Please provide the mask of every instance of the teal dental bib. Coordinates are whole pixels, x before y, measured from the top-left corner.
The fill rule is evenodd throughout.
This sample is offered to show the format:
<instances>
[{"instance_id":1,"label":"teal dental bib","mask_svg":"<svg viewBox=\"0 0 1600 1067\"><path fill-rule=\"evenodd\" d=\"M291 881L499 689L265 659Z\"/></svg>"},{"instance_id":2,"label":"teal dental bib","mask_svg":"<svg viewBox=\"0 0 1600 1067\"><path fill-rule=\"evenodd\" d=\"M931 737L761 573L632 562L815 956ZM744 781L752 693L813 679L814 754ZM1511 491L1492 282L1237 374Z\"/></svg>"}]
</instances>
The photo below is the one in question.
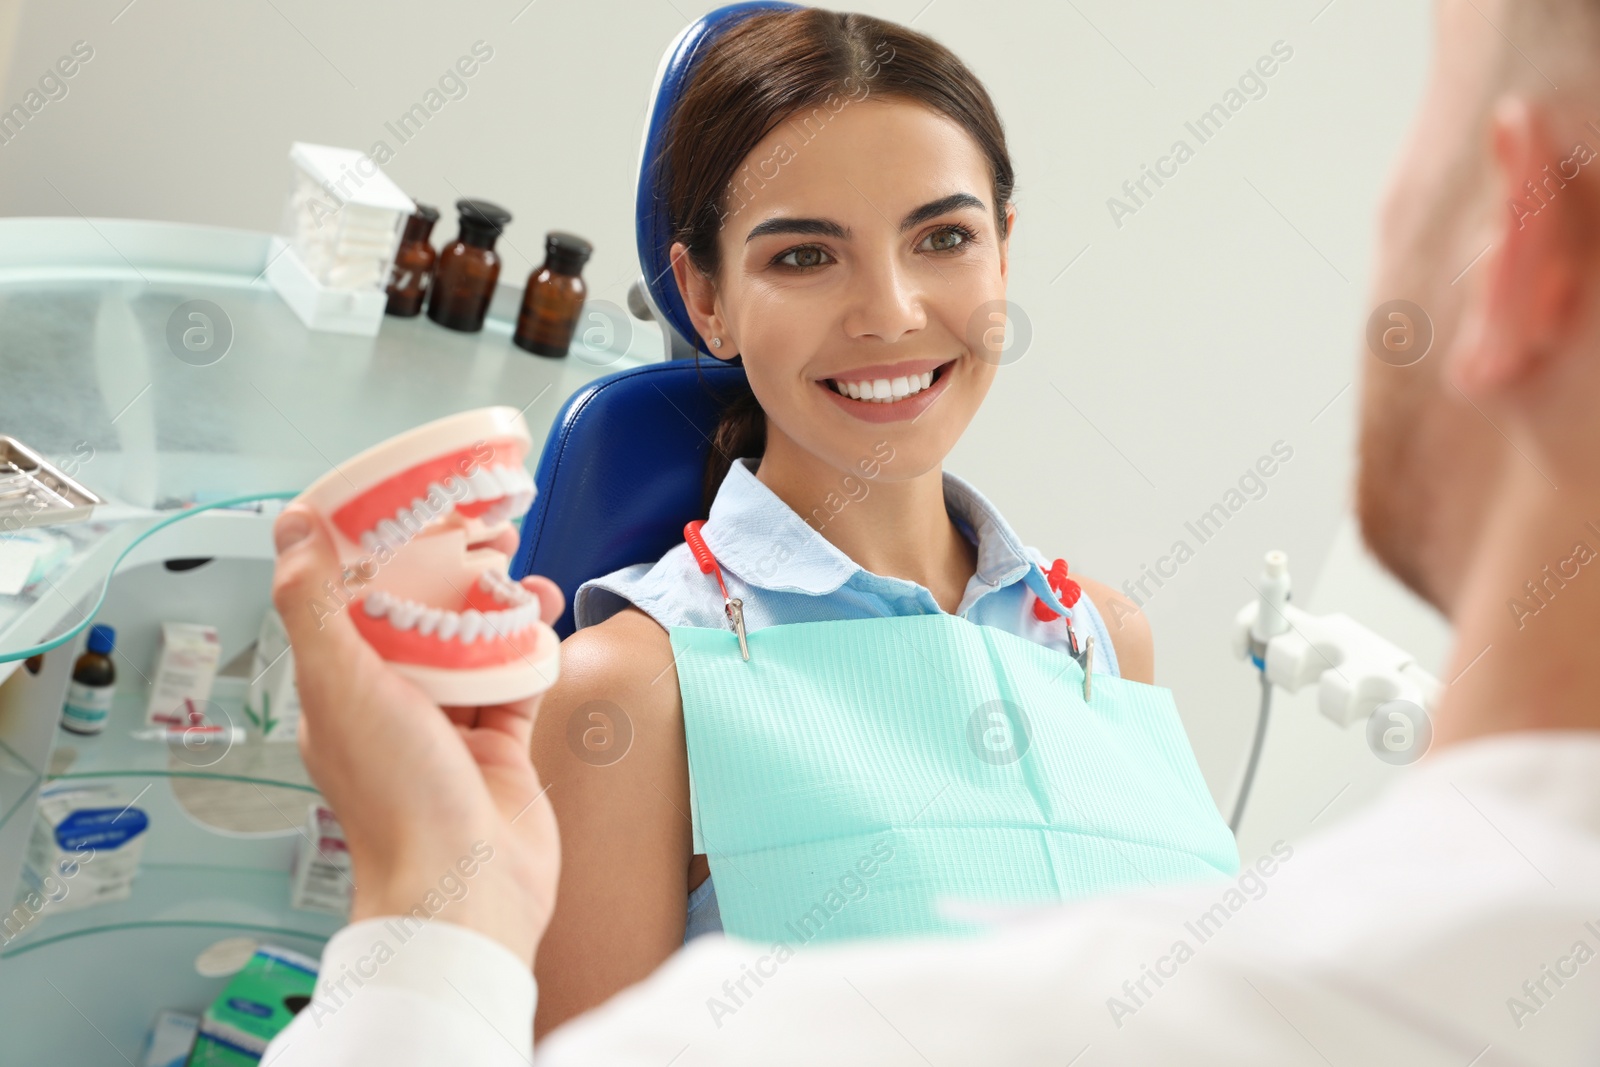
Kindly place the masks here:
<instances>
[{"instance_id":1,"label":"teal dental bib","mask_svg":"<svg viewBox=\"0 0 1600 1067\"><path fill-rule=\"evenodd\" d=\"M775 625L748 634L748 662L731 630L670 626L681 694L695 819L695 848L708 856L725 932L750 939L790 943L860 937L969 933L981 928L971 909L1070 900L1111 891L1232 876L1239 868L1237 848L1203 781L1168 689L1095 674L1090 702L1083 699L1083 670L1073 657L998 629L944 613Z\"/></svg>"}]
</instances>

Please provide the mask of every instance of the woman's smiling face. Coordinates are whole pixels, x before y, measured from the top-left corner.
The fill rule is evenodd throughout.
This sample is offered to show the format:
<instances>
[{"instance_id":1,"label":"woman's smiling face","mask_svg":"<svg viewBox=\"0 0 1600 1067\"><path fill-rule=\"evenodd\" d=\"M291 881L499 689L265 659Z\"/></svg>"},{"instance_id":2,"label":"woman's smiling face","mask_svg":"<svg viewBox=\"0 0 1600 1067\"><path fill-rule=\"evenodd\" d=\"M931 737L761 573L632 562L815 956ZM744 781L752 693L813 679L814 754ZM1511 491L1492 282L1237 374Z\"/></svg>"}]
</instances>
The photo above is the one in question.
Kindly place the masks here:
<instances>
[{"instance_id":1,"label":"woman's smiling face","mask_svg":"<svg viewBox=\"0 0 1600 1067\"><path fill-rule=\"evenodd\" d=\"M803 128L798 120L782 123L754 148L736 172L719 235L720 265L715 285L688 266L681 243L673 248L674 268L691 315L705 338L722 337L716 356L742 354L751 388L766 414L769 451L786 439L836 469L853 471L885 439L895 448L891 479L911 478L939 465L972 419L993 381L1002 334L1007 258L996 220L992 170L979 145L959 124L919 104L883 97L845 101L836 114L821 106ZM848 398L832 384L888 382L892 403Z\"/></svg>"}]
</instances>

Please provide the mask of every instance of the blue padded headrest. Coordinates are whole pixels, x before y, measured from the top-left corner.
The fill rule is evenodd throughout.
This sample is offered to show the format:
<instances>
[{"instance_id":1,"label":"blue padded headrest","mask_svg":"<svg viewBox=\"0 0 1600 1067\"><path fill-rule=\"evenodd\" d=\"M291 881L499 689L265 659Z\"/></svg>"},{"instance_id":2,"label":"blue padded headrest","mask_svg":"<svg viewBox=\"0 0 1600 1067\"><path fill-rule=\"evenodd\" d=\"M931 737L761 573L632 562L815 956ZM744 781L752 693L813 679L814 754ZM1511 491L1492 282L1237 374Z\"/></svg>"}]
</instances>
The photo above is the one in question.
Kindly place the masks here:
<instances>
[{"instance_id":1,"label":"blue padded headrest","mask_svg":"<svg viewBox=\"0 0 1600 1067\"><path fill-rule=\"evenodd\" d=\"M535 472L536 498L522 524L520 545L508 573L517 580L533 572L554 580L566 596L566 608L553 627L563 640L574 631L573 600L579 584L631 564L655 561L682 540L685 523L704 516L703 473L714 432L726 402L746 381L744 367L711 360L686 359L647 364L592 381L570 397L554 420Z\"/></svg>"},{"instance_id":2,"label":"blue padded headrest","mask_svg":"<svg viewBox=\"0 0 1600 1067\"><path fill-rule=\"evenodd\" d=\"M637 246L646 285L655 304L671 327L696 348L704 352L678 289L669 255L673 237L664 189L658 187L662 176L658 164L664 149L672 114L706 47L733 26L753 14L770 10L793 9L803 6L774 0L753 0L717 8L683 30L668 48L658 69L641 147L636 196Z\"/></svg>"}]
</instances>

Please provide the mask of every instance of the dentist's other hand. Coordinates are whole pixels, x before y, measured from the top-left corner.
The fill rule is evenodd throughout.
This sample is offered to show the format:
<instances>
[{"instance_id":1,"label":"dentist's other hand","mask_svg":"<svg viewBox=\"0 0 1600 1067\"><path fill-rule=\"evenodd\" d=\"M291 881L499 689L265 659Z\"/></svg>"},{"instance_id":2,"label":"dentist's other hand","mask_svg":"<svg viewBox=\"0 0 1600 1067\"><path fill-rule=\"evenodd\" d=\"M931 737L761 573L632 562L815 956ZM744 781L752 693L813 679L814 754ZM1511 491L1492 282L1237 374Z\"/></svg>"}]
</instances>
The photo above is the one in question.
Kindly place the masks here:
<instances>
[{"instance_id":1,"label":"dentist's other hand","mask_svg":"<svg viewBox=\"0 0 1600 1067\"><path fill-rule=\"evenodd\" d=\"M530 737L540 698L493 706L443 709L380 658L360 634L332 590L349 588L326 527L315 512L296 504L284 510L273 528L278 554L272 597L293 645L302 712L300 748L308 770L347 832L356 887L351 920L411 913L420 906L434 917L472 928L503 943L530 965L553 909L560 855L555 819L530 760ZM540 598L542 618L548 623L561 613L564 596L551 580L531 575L522 584Z\"/></svg>"}]
</instances>

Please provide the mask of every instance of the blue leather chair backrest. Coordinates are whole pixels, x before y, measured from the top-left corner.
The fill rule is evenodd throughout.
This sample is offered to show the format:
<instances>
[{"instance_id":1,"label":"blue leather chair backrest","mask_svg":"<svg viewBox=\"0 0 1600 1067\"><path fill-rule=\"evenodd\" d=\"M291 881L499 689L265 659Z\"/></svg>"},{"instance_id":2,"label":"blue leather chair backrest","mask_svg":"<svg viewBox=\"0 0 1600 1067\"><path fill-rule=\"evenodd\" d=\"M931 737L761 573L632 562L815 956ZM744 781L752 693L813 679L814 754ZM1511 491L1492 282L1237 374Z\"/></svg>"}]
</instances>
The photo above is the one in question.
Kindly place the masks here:
<instances>
[{"instance_id":1,"label":"blue leather chair backrest","mask_svg":"<svg viewBox=\"0 0 1600 1067\"><path fill-rule=\"evenodd\" d=\"M517 580L533 572L553 579L566 596L567 604L554 629L563 639L573 633L573 596L582 582L636 562L653 562L682 540L685 523L704 516L703 473L713 434L728 395L745 382L744 367L705 359L664 361L627 370L593 381L571 396L555 419L535 472L536 499L522 525L520 546L509 572Z\"/></svg>"},{"instance_id":2,"label":"blue leather chair backrest","mask_svg":"<svg viewBox=\"0 0 1600 1067\"><path fill-rule=\"evenodd\" d=\"M636 191L636 227L637 245L645 283L655 307L665 318L664 329L669 327L695 346L700 345L671 270L670 253L673 230L657 167L667 140L672 112L707 46L734 25L759 12L797 8L802 5L771 0L752 0L717 8L683 30L670 45L659 67L642 140Z\"/></svg>"},{"instance_id":3,"label":"blue leather chair backrest","mask_svg":"<svg viewBox=\"0 0 1600 1067\"><path fill-rule=\"evenodd\" d=\"M555 419L535 472L536 498L522 525L520 545L509 572L514 579L534 572L553 579L568 601L554 628L563 639L573 633L573 596L582 582L634 563L655 561L682 540L685 523L704 516L703 473L715 428L728 397L744 383L744 367L707 358L650 364L597 379L570 397ZM733 25L758 12L800 6L771 0L755 0L717 8L682 31L669 47L658 70L641 147L637 183L637 244L647 290L665 320L661 327L699 344L670 267L671 225L657 167L674 108L707 46Z\"/></svg>"}]
</instances>

